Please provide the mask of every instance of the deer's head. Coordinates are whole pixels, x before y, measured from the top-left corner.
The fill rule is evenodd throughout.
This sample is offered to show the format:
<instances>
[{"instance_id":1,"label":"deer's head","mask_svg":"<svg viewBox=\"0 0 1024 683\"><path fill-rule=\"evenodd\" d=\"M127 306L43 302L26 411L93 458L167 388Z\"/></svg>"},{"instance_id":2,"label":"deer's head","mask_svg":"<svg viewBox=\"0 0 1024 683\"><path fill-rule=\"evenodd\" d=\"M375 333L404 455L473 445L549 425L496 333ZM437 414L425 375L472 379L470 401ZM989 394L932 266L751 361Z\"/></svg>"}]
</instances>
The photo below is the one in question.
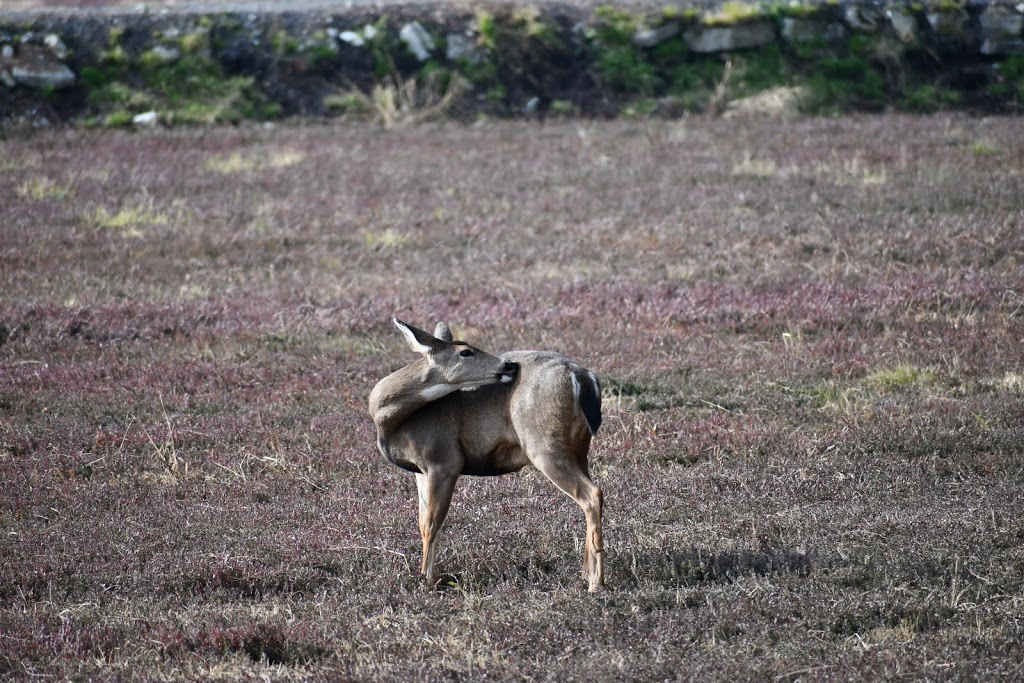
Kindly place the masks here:
<instances>
[{"instance_id":1,"label":"deer's head","mask_svg":"<svg viewBox=\"0 0 1024 683\"><path fill-rule=\"evenodd\" d=\"M450 330L444 322L438 322L433 335L395 318L394 322L405 338L412 351L422 354L425 365L425 381L428 386L424 391L430 393L436 393L438 397L457 389L465 389L489 384L506 383L514 380L519 369L518 365L487 353L462 341L454 341Z\"/></svg>"}]
</instances>

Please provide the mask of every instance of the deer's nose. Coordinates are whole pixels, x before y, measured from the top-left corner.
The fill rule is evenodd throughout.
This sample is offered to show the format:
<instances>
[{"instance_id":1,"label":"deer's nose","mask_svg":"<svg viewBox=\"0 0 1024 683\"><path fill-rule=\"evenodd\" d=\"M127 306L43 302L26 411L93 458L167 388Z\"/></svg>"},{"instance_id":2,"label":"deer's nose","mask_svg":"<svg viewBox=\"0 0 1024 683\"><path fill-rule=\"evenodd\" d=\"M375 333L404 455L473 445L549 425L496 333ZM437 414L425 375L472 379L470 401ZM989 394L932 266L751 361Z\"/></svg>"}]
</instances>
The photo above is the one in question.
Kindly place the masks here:
<instances>
[{"instance_id":1,"label":"deer's nose","mask_svg":"<svg viewBox=\"0 0 1024 683\"><path fill-rule=\"evenodd\" d=\"M519 364L505 360L502 370L497 374L501 383L510 383L514 381L517 375L519 368Z\"/></svg>"}]
</instances>

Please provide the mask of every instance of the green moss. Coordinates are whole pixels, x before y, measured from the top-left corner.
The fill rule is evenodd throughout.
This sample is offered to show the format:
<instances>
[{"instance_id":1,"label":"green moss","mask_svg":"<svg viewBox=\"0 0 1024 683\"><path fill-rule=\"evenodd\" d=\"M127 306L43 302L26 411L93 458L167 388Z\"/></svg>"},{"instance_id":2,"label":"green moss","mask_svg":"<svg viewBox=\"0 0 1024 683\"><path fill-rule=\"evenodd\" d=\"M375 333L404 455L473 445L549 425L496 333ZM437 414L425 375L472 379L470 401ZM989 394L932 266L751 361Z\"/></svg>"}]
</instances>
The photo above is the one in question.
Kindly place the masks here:
<instances>
[{"instance_id":1,"label":"green moss","mask_svg":"<svg viewBox=\"0 0 1024 683\"><path fill-rule=\"evenodd\" d=\"M653 95L662 83L653 64L647 61L644 54L631 46L613 46L602 51L597 58L596 66L606 85L616 92Z\"/></svg>"},{"instance_id":2,"label":"green moss","mask_svg":"<svg viewBox=\"0 0 1024 683\"><path fill-rule=\"evenodd\" d=\"M193 40L182 38L182 57L168 62L152 51L147 51L134 60L116 43L106 52L99 66L84 67L81 71L81 83L87 88L87 100L95 112L104 114L107 125L117 126L130 124L134 114L153 109L161 111L161 120L171 123L200 123L231 122L248 118L265 119L280 116L280 106L268 101L249 77L227 77L219 63L209 57L207 32L189 34L197 37Z\"/></svg>"},{"instance_id":3,"label":"green moss","mask_svg":"<svg viewBox=\"0 0 1024 683\"><path fill-rule=\"evenodd\" d=\"M1009 100L1024 105L1024 55L1012 55L997 65L1000 81L988 86L987 91L990 95L1001 100Z\"/></svg>"},{"instance_id":4,"label":"green moss","mask_svg":"<svg viewBox=\"0 0 1024 683\"><path fill-rule=\"evenodd\" d=\"M195 54L209 49L210 44L208 31L201 31L183 35L178 41L178 45L181 51L185 54Z\"/></svg>"},{"instance_id":5,"label":"green moss","mask_svg":"<svg viewBox=\"0 0 1024 683\"><path fill-rule=\"evenodd\" d=\"M508 94L506 86L500 83L497 83L489 88L485 94L486 99L490 102L497 104L503 103L507 98Z\"/></svg>"},{"instance_id":6,"label":"green moss","mask_svg":"<svg viewBox=\"0 0 1024 683\"><path fill-rule=\"evenodd\" d=\"M101 63L109 65L124 65L128 63L129 59L128 54L121 45L115 45L105 50L101 51L100 56Z\"/></svg>"},{"instance_id":7,"label":"green moss","mask_svg":"<svg viewBox=\"0 0 1024 683\"><path fill-rule=\"evenodd\" d=\"M764 12L759 6L734 0L724 3L718 11L704 17L704 23L709 26L728 26L758 18L765 16Z\"/></svg>"},{"instance_id":8,"label":"green moss","mask_svg":"<svg viewBox=\"0 0 1024 683\"><path fill-rule=\"evenodd\" d=\"M820 5L803 2L791 3L778 0L774 2L763 4L766 13L778 17L805 18L813 18L823 13L823 11Z\"/></svg>"},{"instance_id":9,"label":"green moss","mask_svg":"<svg viewBox=\"0 0 1024 683\"><path fill-rule=\"evenodd\" d=\"M274 33L271 40L271 46L276 54L288 56L299 53L301 45L300 41L282 29Z\"/></svg>"},{"instance_id":10,"label":"green moss","mask_svg":"<svg viewBox=\"0 0 1024 683\"><path fill-rule=\"evenodd\" d=\"M105 121L106 125L112 127L124 127L131 126L134 115L130 112L124 111L115 111L107 115Z\"/></svg>"},{"instance_id":11,"label":"green moss","mask_svg":"<svg viewBox=\"0 0 1024 683\"><path fill-rule=\"evenodd\" d=\"M527 40L534 41L548 47L554 47L558 42L558 35L554 26L547 21L539 9L533 6L525 6L514 9L510 18L510 27Z\"/></svg>"},{"instance_id":12,"label":"green moss","mask_svg":"<svg viewBox=\"0 0 1024 683\"><path fill-rule=\"evenodd\" d=\"M909 111L925 113L930 113L959 104L962 100L961 94L956 91L937 87L930 84L925 84L907 90L899 104L900 108Z\"/></svg>"},{"instance_id":13,"label":"green moss","mask_svg":"<svg viewBox=\"0 0 1024 683\"><path fill-rule=\"evenodd\" d=\"M312 63L322 65L334 62L338 55L338 47L332 42L318 42L310 47L308 51Z\"/></svg>"},{"instance_id":14,"label":"green moss","mask_svg":"<svg viewBox=\"0 0 1024 683\"><path fill-rule=\"evenodd\" d=\"M818 38L813 40L796 42L788 45L791 55L798 60L810 61L818 59L832 50L832 47L822 38Z\"/></svg>"},{"instance_id":15,"label":"green moss","mask_svg":"<svg viewBox=\"0 0 1024 683\"><path fill-rule=\"evenodd\" d=\"M452 70L440 64L434 60L429 60L423 64L416 78L422 83L427 84L438 91L442 92L448 89L454 74Z\"/></svg>"},{"instance_id":16,"label":"green moss","mask_svg":"<svg viewBox=\"0 0 1024 683\"><path fill-rule=\"evenodd\" d=\"M478 63L474 63L467 60L462 60L456 66L457 70L472 84L479 87L488 86L498 81L499 75L498 65L493 60L486 60Z\"/></svg>"},{"instance_id":17,"label":"green moss","mask_svg":"<svg viewBox=\"0 0 1024 683\"><path fill-rule=\"evenodd\" d=\"M809 92L808 108L812 111L824 111L832 109L843 109L851 107L879 107L886 101L886 83L884 77L874 68L858 57L829 57L820 62L817 69L807 81Z\"/></svg>"},{"instance_id":18,"label":"green moss","mask_svg":"<svg viewBox=\"0 0 1024 683\"><path fill-rule=\"evenodd\" d=\"M478 42L481 47L490 50L495 50L497 47L497 25L493 14L483 8L477 8L475 15L475 30L478 36Z\"/></svg>"},{"instance_id":19,"label":"green moss","mask_svg":"<svg viewBox=\"0 0 1024 683\"><path fill-rule=\"evenodd\" d=\"M701 15L700 10L691 7L683 8L676 6L667 6L662 9L661 14L665 20L676 21L688 24L697 23Z\"/></svg>"},{"instance_id":20,"label":"green moss","mask_svg":"<svg viewBox=\"0 0 1024 683\"><path fill-rule=\"evenodd\" d=\"M609 6L601 6L595 12L597 19L593 31L596 68L605 84L613 91L628 94L653 95L662 85L663 81L652 58L655 54L633 45L633 37L642 22L643 17ZM680 44L677 40L674 47L660 48L667 51ZM671 59L672 55L665 54L665 59Z\"/></svg>"},{"instance_id":21,"label":"green moss","mask_svg":"<svg viewBox=\"0 0 1024 683\"><path fill-rule=\"evenodd\" d=\"M648 53L652 62L661 68L670 69L681 63L690 57L690 52L681 36L675 36L662 42L650 49Z\"/></svg>"},{"instance_id":22,"label":"green moss","mask_svg":"<svg viewBox=\"0 0 1024 683\"><path fill-rule=\"evenodd\" d=\"M827 47L819 45L813 54L796 51L792 53L799 61L792 75L792 81L805 84L808 94L805 108L812 112L840 111L851 108L880 108L888 100L890 87L887 78L887 59L881 38L855 34L841 45Z\"/></svg>"},{"instance_id":23,"label":"green moss","mask_svg":"<svg viewBox=\"0 0 1024 683\"><path fill-rule=\"evenodd\" d=\"M671 83L668 89L668 93L681 97L686 98L695 96L706 101L706 99L723 77L725 66L724 62L718 59L708 57L680 64L671 71ZM686 109L692 109L688 105Z\"/></svg>"},{"instance_id":24,"label":"green moss","mask_svg":"<svg viewBox=\"0 0 1024 683\"><path fill-rule=\"evenodd\" d=\"M611 6L600 6L594 12L598 20L595 25L594 30L596 40L601 44L608 47L627 46L632 44L632 39L643 20L642 16L636 15Z\"/></svg>"},{"instance_id":25,"label":"green moss","mask_svg":"<svg viewBox=\"0 0 1024 683\"><path fill-rule=\"evenodd\" d=\"M551 104L549 110L552 115L561 116L571 116L577 113L577 108L575 104L569 100L559 99L554 99Z\"/></svg>"},{"instance_id":26,"label":"green moss","mask_svg":"<svg viewBox=\"0 0 1024 683\"><path fill-rule=\"evenodd\" d=\"M786 84L791 81L791 68L780 47L776 44L770 44L759 49L734 56L734 71L730 82L736 96L743 97Z\"/></svg>"},{"instance_id":27,"label":"green moss","mask_svg":"<svg viewBox=\"0 0 1024 683\"><path fill-rule=\"evenodd\" d=\"M644 98L630 103L623 107L619 114L625 118L646 118L652 115L656 111L658 104L654 99Z\"/></svg>"},{"instance_id":28,"label":"green moss","mask_svg":"<svg viewBox=\"0 0 1024 683\"><path fill-rule=\"evenodd\" d=\"M372 110L372 105L366 96L360 93L351 92L347 93L330 95L324 98L324 107L328 114L335 115L350 115L360 117L369 116Z\"/></svg>"}]
</instances>

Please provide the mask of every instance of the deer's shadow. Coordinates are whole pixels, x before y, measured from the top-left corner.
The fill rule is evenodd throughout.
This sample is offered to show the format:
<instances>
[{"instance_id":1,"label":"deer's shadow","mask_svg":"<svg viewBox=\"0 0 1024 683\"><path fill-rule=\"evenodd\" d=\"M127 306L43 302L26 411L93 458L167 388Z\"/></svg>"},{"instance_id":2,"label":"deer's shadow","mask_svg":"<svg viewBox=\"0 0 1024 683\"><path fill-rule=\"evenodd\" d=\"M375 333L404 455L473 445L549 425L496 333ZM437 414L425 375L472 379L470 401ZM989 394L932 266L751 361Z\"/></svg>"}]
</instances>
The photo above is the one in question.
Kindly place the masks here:
<instances>
[{"instance_id":1,"label":"deer's shadow","mask_svg":"<svg viewBox=\"0 0 1024 683\"><path fill-rule=\"evenodd\" d=\"M659 547L638 549L623 548L608 557L608 573L612 584L625 588L644 586L656 586L671 588L717 583L731 583L744 577L788 574L809 575L815 563L814 553L798 551L788 548L741 548L733 550L709 550L702 547L693 546L684 548Z\"/></svg>"}]
</instances>

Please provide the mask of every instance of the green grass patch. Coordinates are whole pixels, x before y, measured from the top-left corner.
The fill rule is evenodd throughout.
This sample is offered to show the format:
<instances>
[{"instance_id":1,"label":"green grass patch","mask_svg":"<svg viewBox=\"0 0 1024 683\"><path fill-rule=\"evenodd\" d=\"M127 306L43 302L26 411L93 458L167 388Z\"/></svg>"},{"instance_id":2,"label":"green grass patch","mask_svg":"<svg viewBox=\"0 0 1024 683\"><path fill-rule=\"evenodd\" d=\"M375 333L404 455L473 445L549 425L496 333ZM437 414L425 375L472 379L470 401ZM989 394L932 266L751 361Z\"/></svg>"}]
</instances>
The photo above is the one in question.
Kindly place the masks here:
<instances>
[{"instance_id":1,"label":"green grass patch","mask_svg":"<svg viewBox=\"0 0 1024 683\"><path fill-rule=\"evenodd\" d=\"M983 138L974 142L969 149L974 156L982 157L999 155L1002 149L998 143L988 138Z\"/></svg>"},{"instance_id":2,"label":"green grass patch","mask_svg":"<svg viewBox=\"0 0 1024 683\"><path fill-rule=\"evenodd\" d=\"M892 368L880 369L870 373L864 380L869 386L882 391L893 391L932 384L935 380L935 375L930 371L910 365L899 365Z\"/></svg>"},{"instance_id":3,"label":"green grass patch","mask_svg":"<svg viewBox=\"0 0 1024 683\"><path fill-rule=\"evenodd\" d=\"M48 200L62 200L74 196L74 186L70 183L59 183L48 177L34 177L17 186L16 193L20 197L37 201Z\"/></svg>"}]
</instances>

